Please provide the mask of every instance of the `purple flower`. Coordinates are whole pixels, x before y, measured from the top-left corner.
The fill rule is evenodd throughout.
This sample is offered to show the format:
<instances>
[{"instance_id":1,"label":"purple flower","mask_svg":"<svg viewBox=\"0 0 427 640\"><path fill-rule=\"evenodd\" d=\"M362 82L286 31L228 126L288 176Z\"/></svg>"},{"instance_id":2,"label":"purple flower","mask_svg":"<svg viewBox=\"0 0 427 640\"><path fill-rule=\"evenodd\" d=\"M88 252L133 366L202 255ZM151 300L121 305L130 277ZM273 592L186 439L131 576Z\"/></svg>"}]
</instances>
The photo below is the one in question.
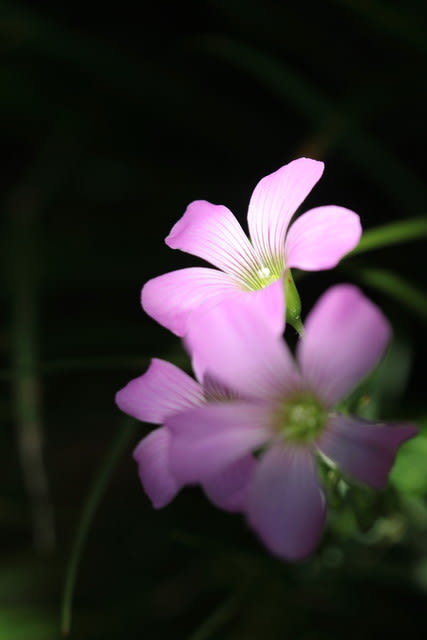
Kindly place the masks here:
<instances>
[{"instance_id":1,"label":"purple flower","mask_svg":"<svg viewBox=\"0 0 427 640\"><path fill-rule=\"evenodd\" d=\"M329 269L335 266L343 256L357 245L362 232L358 215L347 209L333 205L318 207L303 214L290 226L290 219L323 174L324 163L306 158L301 158L291 162L261 180L254 189L249 205L248 214L249 240L231 211L224 206L212 204L206 201L196 201L190 204L181 219L175 224L166 240L168 246L197 256L215 265L218 269L196 267L173 271L148 281L143 288L141 298L144 310L158 322L179 336L185 335L189 314L206 302L213 304L234 297L237 292L255 302L252 292L262 291L270 284L283 276L285 269L296 268L311 271Z\"/></svg>"},{"instance_id":2,"label":"purple flower","mask_svg":"<svg viewBox=\"0 0 427 640\"><path fill-rule=\"evenodd\" d=\"M133 380L116 394L116 402L120 409L138 419L155 424L162 424L170 417L198 407L231 402L236 400L237 395L212 377L205 373L202 382L197 382L171 363L153 358L145 374ZM138 466L140 479L155 508L160 508L169 503L186 483L179 481L171 471L170 456L172 433L167 427L163 426L153 431L140 442L133 453ZM243 506L247 488L255 465L255 459L250 453L222 467L220 474L214 474L201 483L211 501L221 508L230 511L240 511Z\"/></svg>"},{"instance_id":3,"label":"purple flower","mask_svg":"<svg viewBox=\"0 0 427 640\"><path fill-rule=\"evenodd\" d=\"M374 423L337 413L332 409L379 360L389 339L390 328L380 310L351 285L340 285L331 288L323 295L307 318L305 332L297 347L296 362L283 341L265 320L265 314L231 299L205 312L194 313L189 321L187 340L201 384L166 362L154 360L145 375L133 381L117 394L117 404L124 411L142 420L165 425L145 437L134 451L143 485L156 508L166 505L183 485L200 484L213 502L219 507L244 513L249 523L270 551L281 557L294 560L305 557L313 551L322 533L325 520L325 498L317 475L316 456L321 455L361 482L376 488L384 488L399 444L416 434L416 427L406 424L390 425Z\"/></svg>"}]
</instances>

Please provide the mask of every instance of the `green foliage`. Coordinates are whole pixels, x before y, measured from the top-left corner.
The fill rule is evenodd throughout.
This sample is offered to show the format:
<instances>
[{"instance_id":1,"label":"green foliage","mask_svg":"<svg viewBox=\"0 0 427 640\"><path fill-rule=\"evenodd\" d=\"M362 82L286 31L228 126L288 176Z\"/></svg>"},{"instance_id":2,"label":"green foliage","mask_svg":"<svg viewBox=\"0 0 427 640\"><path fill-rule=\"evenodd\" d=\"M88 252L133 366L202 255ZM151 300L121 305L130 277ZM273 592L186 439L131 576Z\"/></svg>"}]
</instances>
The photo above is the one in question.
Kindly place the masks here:
<instances>
[{"instance_id":1,"label":"green foliage","mask_svg":"<svg viewBox=\"0 0 427 640\"><path fill-rule=\"evenodd\" d=\"M427 422L425 419L420 425L420 431L417 437L409 441L402 447L390 476L390 483L400 492L417 496L425 496L427 492Z\"/></svg>"},{"instance_id":2,"label":"green foliage","mask_svg":"<svg viewBox=\"0 0 427 640\"><path fill-rule=\"evenodd\" d=\"M0 637L10 640L28 640L29 637L33 640L43 640L54 637L56 630L55 620L53 615L47 616L44 611L30 606L26 607L20 607L16 606L5 609L0 608Z\"/></svg>"}]
</instances>

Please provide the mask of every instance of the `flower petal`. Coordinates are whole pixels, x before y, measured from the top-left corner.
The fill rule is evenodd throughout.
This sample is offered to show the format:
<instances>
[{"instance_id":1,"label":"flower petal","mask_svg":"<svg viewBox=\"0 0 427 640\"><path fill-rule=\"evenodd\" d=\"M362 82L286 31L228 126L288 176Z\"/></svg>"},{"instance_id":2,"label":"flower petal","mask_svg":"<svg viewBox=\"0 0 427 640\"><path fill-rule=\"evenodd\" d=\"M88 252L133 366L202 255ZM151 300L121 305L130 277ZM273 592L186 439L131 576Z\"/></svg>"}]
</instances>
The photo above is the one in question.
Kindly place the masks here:
<instances>
[{"instance_id":1,"label":"flower petal","mask_svg":"<svg viewBox=\"0 0 427 640\"><path fill-rule=\"evenodd\" d=\"M224 402L232 400L242 399L240 395L225 385L206 370L205 369L199 379L202 381L205 397L208 402Z\"/></svg>"},{"instance_id":2,"label":"flower petal","mask_svg":"<svg viewBox=\"0 0 427 640\"><path fill-rule=\"evenodd\" d=\"M158 359L152 359L147 371L141 376L131 381L116 394L116 403L122 411L142 421L156 424L160 424L170 415L194 406L198 406L204 402L203 389L195 380L171 363Z\"/></svg>"},{"instance_id":3,"label":"flower petal","mask_svg":"<svg viewBox=\"0 0 427 640\"><path fill-rule=\"evenodd\" d=\"M264 264L268 266L271 259L280 259L284 257L285 238L287 229L292 216L320 178L324 169L324 163L307 158L299 158L282 167L273 173L265 177L257 184L250 200L248 212L248 223L251 239Z\"/></svg>"},{"instance_id":4,"label":"flower petal","mask_svg":"<svg viewBox=\"0 0 427 640\"><path fill-rule=\"evenodd\" d=\"M207 312L193 313L189 320L186 341L193 358L193 365L200 373L200 369L206 370L225 385L246 397L264 398L274 396L288 389L292 390L300 380L292 357L287 347L277 332L277 327L272 327L271 321L266 321L264 308L249 304L242 304L241 298L236 297L222 302Z\"/></svg>"},{"instance_id":5,"label":"flower petal","mask_svg":"<svg viewBox=\"0 0 427 640\"><path fill-rule=\"evenodd\" d=\"M358 244L362 231L359 216L352 211L345 208L331 205L319 207L306 212L295 221L289 229L286 240L285 253L286 266L290 268L297 268L310 271L334 268L342 258L346 254Z\"/></svg>"},{"instance_id":6,"label":"flower petal","mask_svg":"<svg viewBox=\"0 0 427 640\"><path fill-rule=\"evenodd\" d=\"M237 281L231 276L215 269L195 267L170 272L150 280L144 285L141 294L141 302L145 311L160 324L179 336L183 336L186 331L186 327L189 314L203 304L214 304L223 299L234 295L239 291Z\"/></svg>"},{"instance_id":7,"label":"flower petal","mask_svg":"<svg viewBox=\"0 0 427 640\"><path fill-rule=\"evenodd\" d=\"M390 425L370 422L358 418L336 415L330 418L327 430L323 434L317 444L319 450L336 463L345 471L361 482L378 489L384 488L387 483L389 473L399 446L408 439L414 436L418 431L416 425L406 424Z\"/></svg>"},{"instance_id":8,"label":"flower petal","mask_svg":"<svg viewBox=\"0 0 427 640\"><path fill-rule=\"evenodd\" d=\"M138 444L133 454L133 456L138 465L139 476L144 489L153 504L154 508L161 508L170 502L176 495L182 486L177 481L171 473L169 460L170 440L170 433L166 428L162 427L153 431Z\"/></svg>"},{"instance_id":9,"label":"flower petal","mask_svg":"<svg viewBox=\"0 0 427 640\"><path fill-rule=\"evenodd\" d=\"M190 203L181 219L174 226L165 241L168 246L174 249L179 249L202 258L227 273L240 276L249 268L255 268L259 265L253 248L238 221L229 209L221 205L216 205L201 200Z\"/></svg>"},{"instance_id":10,"label":"flower petal","mask_svg":"<svg viewBox=\"0 0 427 640\"><path fill-rule=\"evenodd\" d=\"M329 289L319 300L307 318L305 325L305 332L299 343L297 351L303 374L313 391L317 392L327 405L331 406L351 390L377 363L381 357L390 335L390 327L379 308L366 298L357 287L350 285L337 285Z\"/></svg>"},{"instance_id":11,"label":"flower petal","mask_svg":"<svg viewBox=\"0 0 427 640\"><path fill-rule=\"evenodd\" d=\"M242 511L246 503L249 486L254 474L256 463L255 458L249 454L238 460L222 470L220 474L214 475L203 483L204 490L208 497L215 505L224 510L234 512Z\"/></svg>"},{"instance_id":12,"label":"flower petal","mask_svg":"<svg viewBox=\"0 0 427 640\"><path fill-rule=\"evenodd\" d=\"M276 445L264 454L258 464L248 498L247 516L250 524L270 551L281 557L293 560L302 559L311 553L316 546L322 533L325 520L325 499L318 482L315 466L311 452L306 448Z\"/></svg>"},{"instance_id":13,"label":"flower petal","mask_svg":"<svg viewBox=\"0 0 427 640\"><path fill-rule=\"evenodd\" d=\"M247 292L242 292L239 301L246 305L247 310L247 314L255 313L259 315L263 314L263 321L268 325L270 330L277 335L281 336L285 330L286 310L284 292L284 283L282 278L280 278L266 287L258 290Z\"/></svg>"},{"instance_id":14,"label":"flower petal","mask_svg":"<svg viewBox=\"0 0 427 640\"><path fill-rule=\"evenodd\" d=\"M269 419L269 409L248 403L234 403L214 404L200 407L177 414L167 419L166 425L172 431L171 454L171 468L178 481L185 483L203 483L222 471L245 455L263 444L270 435L267 426Z\"/></svg>"}]
</instances>

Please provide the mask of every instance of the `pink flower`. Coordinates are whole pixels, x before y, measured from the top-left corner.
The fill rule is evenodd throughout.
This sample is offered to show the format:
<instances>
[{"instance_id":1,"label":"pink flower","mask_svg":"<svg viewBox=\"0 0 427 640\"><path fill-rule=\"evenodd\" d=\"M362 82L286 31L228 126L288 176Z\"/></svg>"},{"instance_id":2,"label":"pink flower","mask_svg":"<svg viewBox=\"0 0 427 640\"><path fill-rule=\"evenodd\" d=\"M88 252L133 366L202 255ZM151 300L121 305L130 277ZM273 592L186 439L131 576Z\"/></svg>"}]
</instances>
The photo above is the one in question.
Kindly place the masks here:
<instances>
[{"instance_id":1,"label":"pink flower","mask_svg":"<svg viewBox=\"0 0 427 640\"><path fill-rule=\"evenodd\" d=\"M270 551L281 557L294 560L305 557L314 550L322 533L325 520L325 498L317 475L316 456L324 456L357 480L376 488L384 488L399 445L416 434L416 427L409 424L390 425L374 423L337 413L332 409L379 360L389 339L389 325L380 311L352 285L340 285L331 288L323 295L307 318L305 333L297 346L296 362L286 345L256 308L245 308L238 301L230 300L205 312L193 314L189 322L187 340L202 385L168 363L154 360L147 373L117 393L117 404L124 411L142 420L165 425L145 437L134 452L144 487L156 508L166 505L185 484L201 484L212 501L222 508L244 512L249 524Z\"/></svg>"},{"instance_id":2,"label":"pink flower","mask_svg":"<svg viewBox=\"0 0 427 640\"><path fill-rule=\"evenodd\" d=\"M169 417L178 415L186 410L217 403L227 403L238 398L233 392L207 374L203 376L203 382L197 382L171 363L158 359L153 359L146 373L130 382L116 394L116 402L120 409L138 419L155 424L163 424ZM172 500L185 483L179 481L172 472L170 462L171 432L165 425L153 431L140 442L133 453L138 466L140 479L155 508L161 508ZM201 483L208 497L220 508L230 511L240 511L243 506L249 479L252 475L255 459L251 454L247 454L221 468L221 474L214 474Z\"/></svg>"},{"instance_id":3,"label":"pink flower","mask_svg":"<svg viewBox=\"0 0 427 640\"><path fill-rule=\"evenodd\" d=\"M148 281L142 289L141 299L144 310L158 322L179 336L185 335L189 314L207 301L213 304L235 296L237 292L254 300L252 292L261 290L282 277L286 268L297 268L310 271L329 269L335 266L343 256L358 244L361 233L360 221L357 214L345 208L333 205L318 207L303 214L290 226L290 219L323 174L324 163L307 158L301 158L291 162L261 180L254 189L249 205L248 214L249 240L231 211L224 206L212 204L206 201L196 201L190 204L182 217L174 226L165 241L168 246L197 256L215 265L218 269L196 267L173 271Z\"/></svg>"}]
</instances>

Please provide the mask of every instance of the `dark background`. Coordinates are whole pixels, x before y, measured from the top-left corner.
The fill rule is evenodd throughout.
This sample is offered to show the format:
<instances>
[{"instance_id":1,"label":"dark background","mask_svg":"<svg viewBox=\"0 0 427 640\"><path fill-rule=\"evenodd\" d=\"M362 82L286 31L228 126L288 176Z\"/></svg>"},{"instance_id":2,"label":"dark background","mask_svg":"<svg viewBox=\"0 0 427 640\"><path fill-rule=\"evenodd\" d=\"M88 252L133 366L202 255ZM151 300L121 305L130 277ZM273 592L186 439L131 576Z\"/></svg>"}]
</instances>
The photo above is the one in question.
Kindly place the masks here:
<instances>
[{"instance_id":1,"label":"dark background","mask_svg":"<svg viewBox=\"0 0 427 640\"><path fill-rule=\"evenodd\" d=\"M369 521L360 523L345 511L332 519L324 541L315 558L294 567L270 558L239 519L215 510L196 489L186 491L165 511L154 512L138 483L130 450L149 427L126 423L113 403L114 393L132 377L143 372L151 356L183 361L179 341L154 323L139 307L139 291L147 279L169 270L196 264L196 260L167 248L162 241L190 201L201 198L229 206L245 226L248 200L257 180L301 154L325 160L325 174L302 208L335 203L358 211L365 228L426 214L425 157L426 3L334 0L298 2L209 0L197 2L121 2L110 7L83 2L0 2L1 281L0 518L0 640L41 640L58 637L61 594L84 502L98 505L104 481L107 490L82 539L86 541L77 576L72 639L172 638L176 640L286 638L308 640L390 637L396 630L410 636L425 628L427 569L425 473L419 489L400 496L402 482L379 497L356 494ZM422 299L425 291L425 242L412 242L350 258L332 273L306 275L299 283L305 311L329 283L346 280L360 283L392 320L400 350L391 368L398 382L382 392L382 416L422 420L425 416L426 305L372 279L372 269L380 269L412 284ZM37 488L37 464L31 469L42 431L49 493ZM53 507L55 542L48 522Z\"/></svg>"}]
</instances>

